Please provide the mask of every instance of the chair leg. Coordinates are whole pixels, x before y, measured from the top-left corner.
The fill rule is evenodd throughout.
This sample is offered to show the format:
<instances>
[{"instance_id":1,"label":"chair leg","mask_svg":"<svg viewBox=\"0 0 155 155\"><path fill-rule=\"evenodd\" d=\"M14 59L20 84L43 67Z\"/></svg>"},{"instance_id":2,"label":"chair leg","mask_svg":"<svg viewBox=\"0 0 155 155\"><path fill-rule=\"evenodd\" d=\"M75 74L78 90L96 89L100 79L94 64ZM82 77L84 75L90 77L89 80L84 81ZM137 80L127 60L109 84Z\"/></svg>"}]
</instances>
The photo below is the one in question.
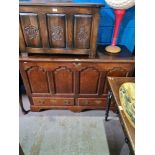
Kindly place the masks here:
<instances>
[{"instance_id":1,"label":"chair leg","mask_svg":"<svg viewBox=\"0 0 155 155\"><path fill-rule=\"evenodd\" d=\"M19 155L24 155L24 153L20 144L19 145Z\"/></svg>"},{"instance_id":2,"label":"chair leg","mask_svg":"<svg viewBox=\"0 0 155 155\"><path fill-rule=\"evenodd\" d=\"M108 121L108 117L111 103L112 95L112 91L109 91L108 93L106 106L106 110L105 117L105 121Z\"/></svg>"}]
</instances>

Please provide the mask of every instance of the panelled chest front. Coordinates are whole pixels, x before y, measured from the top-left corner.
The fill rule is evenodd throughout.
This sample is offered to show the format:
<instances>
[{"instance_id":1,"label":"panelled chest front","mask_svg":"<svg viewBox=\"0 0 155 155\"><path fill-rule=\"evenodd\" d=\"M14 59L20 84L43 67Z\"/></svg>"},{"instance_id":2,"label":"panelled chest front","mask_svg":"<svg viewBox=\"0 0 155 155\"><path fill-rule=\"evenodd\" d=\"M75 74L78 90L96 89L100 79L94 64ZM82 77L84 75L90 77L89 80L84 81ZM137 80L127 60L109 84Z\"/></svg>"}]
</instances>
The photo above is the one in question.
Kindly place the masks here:
<instances>
[{"instance_id":1,"label":"panelled chest front","mask_svg":"<svg viewBox=\"0 0 155 155\"><path fill-rule=\"evenodd\" d=\"M21 2L19 7L20 13L19 12L20 18L20 53L47 53L54 54L52 53L67 54L85 54L89 55L89 58L94 58L96 54L96 42L98 30L99 8L103 5L99 4L89 4L67 3L50 3L50 1L46 3L34 3L33 1L26 2Z\"/></svg>"},{"instance_id":2,"label":"panelled chest front","mask_svg":"<svg viewBox=\"0 0 155 155\"><path fill-rule=\"evenodd\" d=\"M72 57L59 56L59 57L54 56L52 57L40 57L20 58L20 71L23 78L24 84L31 103L31 111L38 111L42 109L56 108L61 109L69 109L73 111L81 111L84 109L105 109L106 95L107 97L108 89L107 76L117 76L119 77L132 76L134 69L134 58L130 56L125 58L119 57L107 56L102 53L95 59L91 59Z\"/></svg>"}]
</instances>

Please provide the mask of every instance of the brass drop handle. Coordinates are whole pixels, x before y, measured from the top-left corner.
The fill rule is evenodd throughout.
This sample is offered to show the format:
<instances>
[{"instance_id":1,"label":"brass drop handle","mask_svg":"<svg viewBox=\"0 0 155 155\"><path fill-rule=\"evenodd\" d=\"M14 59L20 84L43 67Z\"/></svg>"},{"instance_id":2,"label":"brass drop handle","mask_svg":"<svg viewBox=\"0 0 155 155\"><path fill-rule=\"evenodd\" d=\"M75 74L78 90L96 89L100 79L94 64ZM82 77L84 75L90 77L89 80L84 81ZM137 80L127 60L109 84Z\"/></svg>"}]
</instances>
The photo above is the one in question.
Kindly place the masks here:
<instances>
[{"instance_id":1,"label":"brass drop handle","mask_svg":"<svg viewBox=\"0 0 155 155\"><path fill-rule=\"evenodd\" d=\"M69 105L70 104L68 100L64 100L64 104L67 105Z\"/></svg>"},{"instance_id":2,"label":"brass drop handle","mask_svg":"<svg viewBox=\"0 0 155 155\"><path fill-rule=\"evenodd\" d=\"M43 100L39 100L39 102L38 100L39 104L42 104L43 106L44 102Z\"/></svg>"},{"instance_id":3,"label":"brass drop handle","mask_svg":"<svg viewBox=\"0 0 155 155\"><path fill-rule=\"evenodd\" d=\"M103 102L101 101L95 101L96 104L99 105Z\"/></svg>"},{"instance_id":4,"label":"brass drop handle","mask_svg":"<svg viewBox=\"0 0 155 155\"><path fill-rule=\"evenodd\" d=\"M52 99L51 98L50 102L55 103L56 103L56 100Z\"/></svg>"}]
</instances>

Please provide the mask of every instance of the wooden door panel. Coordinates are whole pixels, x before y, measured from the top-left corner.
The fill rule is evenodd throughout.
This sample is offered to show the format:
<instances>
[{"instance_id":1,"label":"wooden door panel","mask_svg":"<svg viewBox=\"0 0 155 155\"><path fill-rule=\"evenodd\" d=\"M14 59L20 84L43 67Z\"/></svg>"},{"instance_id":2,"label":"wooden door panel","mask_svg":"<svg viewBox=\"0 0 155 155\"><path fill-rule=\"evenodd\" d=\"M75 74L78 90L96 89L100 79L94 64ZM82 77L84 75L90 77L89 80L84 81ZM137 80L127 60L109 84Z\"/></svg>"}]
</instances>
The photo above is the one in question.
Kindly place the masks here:
<instances>
[{"instance_id":1,"label":"wooden door panel","mask_svg":"<svg viewBox=\"0 0 155 155\"><path fill-rule=\"evenodd\" d=\"M73 93L73 87L74 83L73 72L69 69L66 67L60 67L54 70L56 71L53 71L54 77L55 92L59 94L62 93L64 94L69 93Z\"/></svg>"},{"instance_id":2,"label":"wooden door panel","mask_svg":"<svg viewBox=\"0 0 155 155\"><path fill-rule=\"evenodd\" d=\"M92 15L74 15L74 47L76 48L85 49L89 49L90 47L90 37L91 31L92 19Z\"/></svg>"},{"instance_id":3,"label":"wooden door panel","mask_svg":"<svg viewBox=\"0 0 155 155\"><path fill-rule=\"evenodd\" d=\"M31 92L34 93L49 93L49 89L47 76L47 72L45 71L41 68L37 66L36 66L29 68L26 72L27 74L31 89Z\"/></svg>"},{"instance_id":4,"label":"wooden door panel","mask_svg":"<svg viewBox=\"0 0 155 155\"><path fill-rule=\"evenodd\" d=\"M82 94L97 94L98 90L99 77L100 73L94 68L87 68L80 71L80 89L79 93Z\"/></svg>"},{"instance_id":5,"label":"wooden door panel","mask_svg":"<svg viewBox=\"0 0 155 155\"><path fill-rule=\"evenodd\" d=\"M66 23L66 15L64 14L47 14L48 26L49 39L50 45L53 48L65 48L66 44L66 34L65 30L66 31L65 29L66 25L65 27Z\"/></svg>"},{"instance_id":6,"label":"wooden door panel","mask_svg":"<svg viewBox=\"0 0 155 155\"><path fill-rule=\"evenodd\" d=\"M24 35L24 37L26 44L27 47L39 47L43 46L41 44L41 40L39 28L38 19L38 15L35 13L20 13L20 17L21 23L22 31Z\"/></svg>"}]
</instances>

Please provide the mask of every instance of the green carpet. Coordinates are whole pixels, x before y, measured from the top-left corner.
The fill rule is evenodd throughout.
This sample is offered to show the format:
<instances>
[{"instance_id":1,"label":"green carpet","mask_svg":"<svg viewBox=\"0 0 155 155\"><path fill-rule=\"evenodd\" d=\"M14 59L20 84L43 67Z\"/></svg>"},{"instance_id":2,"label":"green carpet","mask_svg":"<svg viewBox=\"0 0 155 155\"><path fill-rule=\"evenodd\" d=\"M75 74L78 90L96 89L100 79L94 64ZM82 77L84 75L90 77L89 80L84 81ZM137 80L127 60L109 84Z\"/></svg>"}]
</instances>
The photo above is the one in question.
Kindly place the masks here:
<instances>
[{"instance_id":1,"label":"green carpet","mask_svg":"<svg viewBox=\"0 0 155 155\"><path fill-rule=\"evenodd\" d=\"M20 133L19 132L20 137L19 141L25 155L109 155L109 151L104 127L104 117L88 117L76 116L72 117L68 116L64 117L64 116L57 117L33 116L22 116L19 121Z\"/></svg>"}]
</instances>

